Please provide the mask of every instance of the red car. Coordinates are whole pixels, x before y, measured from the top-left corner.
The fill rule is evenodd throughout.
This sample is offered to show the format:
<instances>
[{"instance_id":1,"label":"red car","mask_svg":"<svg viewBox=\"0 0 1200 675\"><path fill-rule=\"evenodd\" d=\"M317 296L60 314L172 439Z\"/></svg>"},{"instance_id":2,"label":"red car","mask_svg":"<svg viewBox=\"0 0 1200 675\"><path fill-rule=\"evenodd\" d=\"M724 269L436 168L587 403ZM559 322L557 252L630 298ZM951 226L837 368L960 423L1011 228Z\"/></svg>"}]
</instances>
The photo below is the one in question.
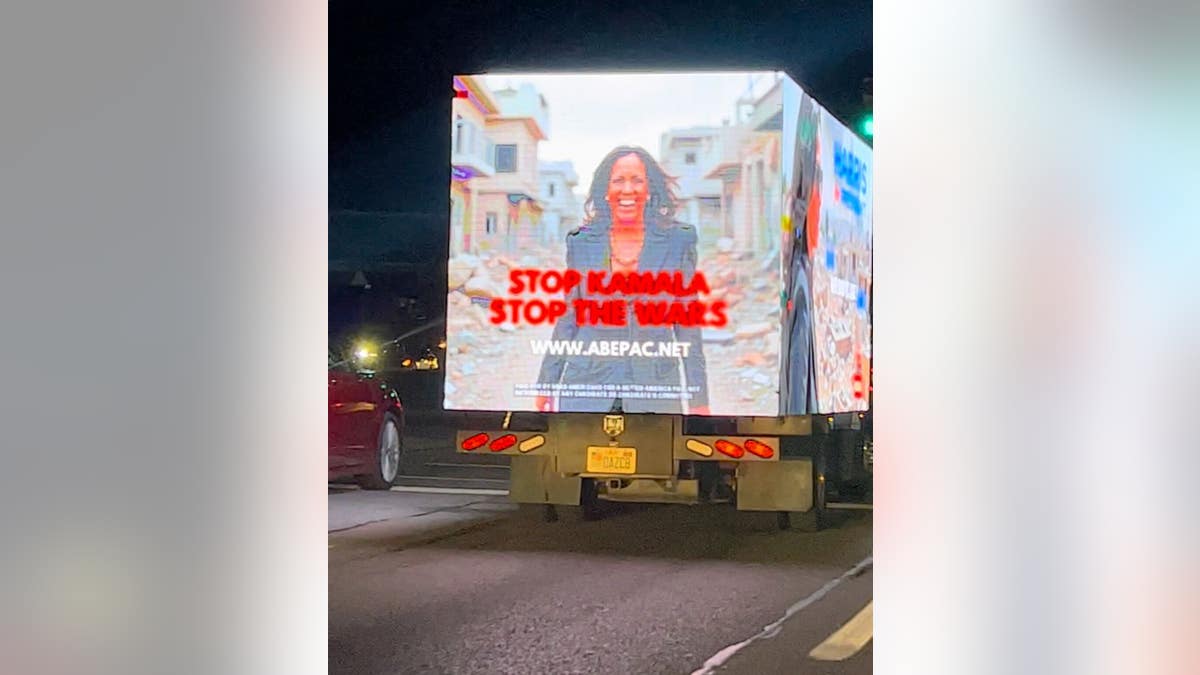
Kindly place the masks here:
<instances>
[{"instance_id":1,"label":"red car","mask_svg":"<svg viewBox=\"0 0 1200 675\"><path fill-rule=\"evenodd\" d=\"M370 371L360 370L351 361L337 361L331 352L329 358L329 478L330 482L354 479L363 489L385 490L390 488L399 473L403 441L404 416L402 404L395 391L375 378Z\"/></svg>"}]
</instances>

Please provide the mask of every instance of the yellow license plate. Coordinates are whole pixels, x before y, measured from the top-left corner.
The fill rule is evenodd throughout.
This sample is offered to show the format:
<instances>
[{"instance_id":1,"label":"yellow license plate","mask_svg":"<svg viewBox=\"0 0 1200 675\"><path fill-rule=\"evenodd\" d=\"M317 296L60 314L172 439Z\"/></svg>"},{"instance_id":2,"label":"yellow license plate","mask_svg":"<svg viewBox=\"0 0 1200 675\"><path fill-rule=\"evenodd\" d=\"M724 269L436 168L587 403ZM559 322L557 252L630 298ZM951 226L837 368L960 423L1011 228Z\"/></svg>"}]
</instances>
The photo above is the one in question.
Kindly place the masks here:
<instances>
[{"instance_id":1,"label":"yellow license plate","mask_svg":"<svg viewBox=\"0 0 1200 675\"><path fill-rule=\"evenodd\" d=\"M586 469L588 473L623 474L634 474L636 470L636 452L635 448L619 447L589 446L587 452L587 458Z\"/></svg>"}]
</instances>

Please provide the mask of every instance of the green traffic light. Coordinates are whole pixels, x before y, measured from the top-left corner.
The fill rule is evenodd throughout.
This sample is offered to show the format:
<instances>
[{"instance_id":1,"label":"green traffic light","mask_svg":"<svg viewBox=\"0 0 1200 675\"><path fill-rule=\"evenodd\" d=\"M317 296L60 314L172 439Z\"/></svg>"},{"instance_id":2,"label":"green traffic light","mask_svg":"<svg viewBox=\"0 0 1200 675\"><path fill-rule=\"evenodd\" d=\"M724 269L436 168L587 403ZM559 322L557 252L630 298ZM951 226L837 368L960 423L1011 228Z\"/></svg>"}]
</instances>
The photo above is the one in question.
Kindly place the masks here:
<instances>
[{"instance_id":1,"label":"green traffic light","mask_svg":"<svg viewBox=\"0 0 1200 675\"><path fill-rule=\"evenodd\" d=\"M873 137L873 116L869 115L861 122L861 128L864 135L868 137Z\"/></svg>"}]
</instances>

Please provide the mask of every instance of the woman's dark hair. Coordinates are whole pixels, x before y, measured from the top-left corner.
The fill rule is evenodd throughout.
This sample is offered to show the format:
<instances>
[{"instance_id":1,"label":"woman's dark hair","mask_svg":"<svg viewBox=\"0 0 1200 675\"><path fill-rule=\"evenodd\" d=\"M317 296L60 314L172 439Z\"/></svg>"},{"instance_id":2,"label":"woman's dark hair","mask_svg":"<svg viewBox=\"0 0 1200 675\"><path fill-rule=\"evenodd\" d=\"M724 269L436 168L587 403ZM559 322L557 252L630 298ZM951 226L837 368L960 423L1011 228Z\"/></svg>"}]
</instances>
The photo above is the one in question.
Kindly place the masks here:
<instances>
[{"instance_id":1,"label":"woman's dark hair","mask_svg":"<svg viewBox=\"0 0 1200 675\"><path fill-rule=\"evenodd\" d=\"M645 167L648 181L648 197L645 208L645 220L647 224L662 220L669 220L674 217L677 205L677 198L672 189L676 180L667 175L655 159L644 149L634 146L620 146L611 151L601 162L595 171L587 198L584 205L585 224L600 223L611 224L612 214L606 198L613 165L620 158L630 154L638 156Z\"/></svg>"}]
</instances>

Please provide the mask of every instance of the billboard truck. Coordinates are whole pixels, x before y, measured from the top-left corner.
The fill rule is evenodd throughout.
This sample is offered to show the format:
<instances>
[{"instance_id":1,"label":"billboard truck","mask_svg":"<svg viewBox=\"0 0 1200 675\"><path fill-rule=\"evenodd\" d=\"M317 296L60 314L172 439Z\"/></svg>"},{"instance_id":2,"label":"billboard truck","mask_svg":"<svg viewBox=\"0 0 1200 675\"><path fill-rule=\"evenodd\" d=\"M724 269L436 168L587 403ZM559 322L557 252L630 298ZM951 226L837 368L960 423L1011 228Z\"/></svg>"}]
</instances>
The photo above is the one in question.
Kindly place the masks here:
<instances>
[{"instance_id":1,"label":"billboard truck","mask_svg":"<svg viewBox=\"0 0 1200 675\"><path fill-rule=\"evenodd\" d=\"M738 510L776 511L784 528L795 520L817 527L831 498L848 501L869 492L871 466L868 437L871 366L872 149L781 72L515 74L457 75L453 80L445 409L471 412L477 427L458 432L458 452L511 455L511 500L541 506L549 520L567 506L591 518L604 501L735 504Z\"/></svg>"}]
</instances>

